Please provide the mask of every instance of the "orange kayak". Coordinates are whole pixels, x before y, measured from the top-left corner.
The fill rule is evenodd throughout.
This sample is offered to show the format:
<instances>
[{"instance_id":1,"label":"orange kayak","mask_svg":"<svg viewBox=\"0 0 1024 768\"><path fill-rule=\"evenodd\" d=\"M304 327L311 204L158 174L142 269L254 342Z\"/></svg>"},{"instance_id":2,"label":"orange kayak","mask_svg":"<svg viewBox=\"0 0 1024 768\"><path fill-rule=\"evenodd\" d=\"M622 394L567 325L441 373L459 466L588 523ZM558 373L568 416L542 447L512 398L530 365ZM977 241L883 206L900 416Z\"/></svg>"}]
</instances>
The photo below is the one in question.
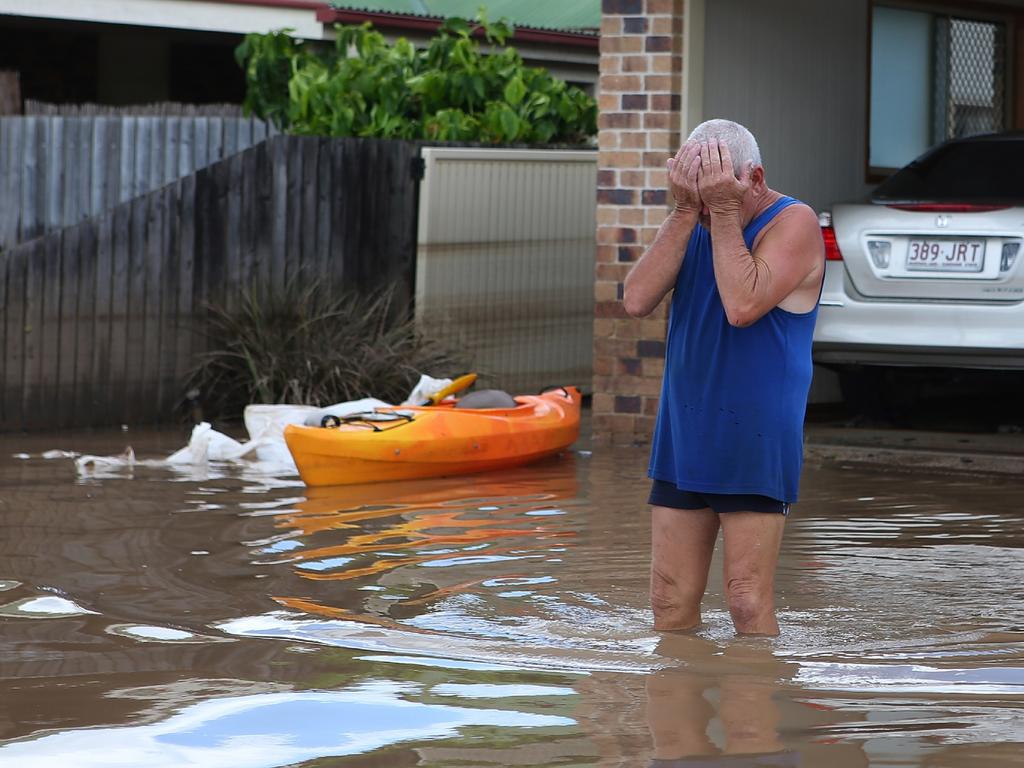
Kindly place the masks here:
<instances>
[{"instance_id":1,"label":"orange kayak","mask_svg":"<svg viewBox=\"0 0 1024 768\"><path fill-rule=\"evenodd\" d=\"M303 481L310 486L343 485L466 474L516 466L558 453L577 441L580 421L580 392L569 386L534 396L516 396L516 407L497 409L457 409L448 400L438 405L418 407L401 406L377 409L373 414L346 418L336 427L287 426L283 434Z\"/></svg>"}]
</instances>

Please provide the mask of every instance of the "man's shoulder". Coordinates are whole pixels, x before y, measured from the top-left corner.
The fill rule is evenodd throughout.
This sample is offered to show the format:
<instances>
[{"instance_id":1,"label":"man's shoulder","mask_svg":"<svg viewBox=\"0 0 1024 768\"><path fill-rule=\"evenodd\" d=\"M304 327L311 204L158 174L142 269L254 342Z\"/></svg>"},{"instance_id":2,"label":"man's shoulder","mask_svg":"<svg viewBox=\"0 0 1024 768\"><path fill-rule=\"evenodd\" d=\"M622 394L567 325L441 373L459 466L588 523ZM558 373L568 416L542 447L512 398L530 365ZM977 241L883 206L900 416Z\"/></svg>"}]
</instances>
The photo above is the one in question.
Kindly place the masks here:
<instances>
[{"instance_id":1,"label":"man's shoulder","mask_svg":"<svg viewBox=\"0 0 1024 768\"><path fill-rule=\"evenodd\" d=\"M795 201L789 204L777 213L765 226L754 244L756 248L767 240L791 239L811 236L820 238L820 226L817 213L808 204L791 197Z\"/></svg>"},{"instance_id":2,"label":"man's shoulder","mask_svg":"<svg viewBox=\"0 0 1024 768\"><path fill-rule=\"evenodd\" d=\"M775 218L780 221L787 220L812 221L817 227L818 221L818 215L810 205L796 198L788 197L792 202L780 211Z\"/></svg>"}]
</instances>

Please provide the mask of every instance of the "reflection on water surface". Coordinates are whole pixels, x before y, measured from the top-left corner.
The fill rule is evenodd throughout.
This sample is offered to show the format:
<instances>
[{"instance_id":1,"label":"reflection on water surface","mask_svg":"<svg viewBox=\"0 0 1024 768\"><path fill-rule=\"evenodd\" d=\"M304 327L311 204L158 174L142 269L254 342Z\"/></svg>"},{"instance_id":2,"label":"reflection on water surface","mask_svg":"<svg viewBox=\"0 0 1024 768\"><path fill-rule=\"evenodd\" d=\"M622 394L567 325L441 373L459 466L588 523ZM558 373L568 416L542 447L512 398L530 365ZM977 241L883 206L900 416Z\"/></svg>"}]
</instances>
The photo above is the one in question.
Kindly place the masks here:
<instances>
[{"instance_id":1,"label":"reflection on water surface","mask_svg":"<svg viewBox=\"0 0 1024 768\"><path fill-rule=\"evenodd\" d=\"M690 636L652 633L646 599L649 535L643 450L603 449L500 474L383 486L308 490L297 481L233 469L169 470L139 465L77 479L70 460L41 458L46 448L117 454L121 435L5 439L0 445L0 765L262 766L317 765L960 766L1024 766L1024 605L1017 595L1024 580L1024 532L1018 484L978 477L870 473L837 467L806 467L803 498L789 521L778 578L781 639L735 639L724 603L718 560L708 591L705 627ZM158 456L176 448L177 434L132 435L138 456Z\"/></svg>"}]
</instances>

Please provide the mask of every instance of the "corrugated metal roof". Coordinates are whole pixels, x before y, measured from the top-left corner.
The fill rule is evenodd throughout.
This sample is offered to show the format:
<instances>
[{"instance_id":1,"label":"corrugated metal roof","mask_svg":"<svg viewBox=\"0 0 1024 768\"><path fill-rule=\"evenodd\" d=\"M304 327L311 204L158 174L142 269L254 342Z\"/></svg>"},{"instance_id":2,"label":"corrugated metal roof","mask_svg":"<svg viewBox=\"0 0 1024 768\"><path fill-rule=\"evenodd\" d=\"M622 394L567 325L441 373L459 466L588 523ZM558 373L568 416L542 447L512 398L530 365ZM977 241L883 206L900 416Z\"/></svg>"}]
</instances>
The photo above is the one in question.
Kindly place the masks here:
<instances>
[{"instance_id":1,"label":"corrugated metal roof","mask_svg":"<svg viewBox=\"0 0 1024 768\"><path fill-rule=\"evenodd\" d=\"M331 5L340 9L398 14L437 18L461 17L474 19L480 6L486 6L489 19L507 19L516 26L564 31L595 30L600 27L601 15L601 0L487 0L332 0Z\"/></svg>"}]
</instances>

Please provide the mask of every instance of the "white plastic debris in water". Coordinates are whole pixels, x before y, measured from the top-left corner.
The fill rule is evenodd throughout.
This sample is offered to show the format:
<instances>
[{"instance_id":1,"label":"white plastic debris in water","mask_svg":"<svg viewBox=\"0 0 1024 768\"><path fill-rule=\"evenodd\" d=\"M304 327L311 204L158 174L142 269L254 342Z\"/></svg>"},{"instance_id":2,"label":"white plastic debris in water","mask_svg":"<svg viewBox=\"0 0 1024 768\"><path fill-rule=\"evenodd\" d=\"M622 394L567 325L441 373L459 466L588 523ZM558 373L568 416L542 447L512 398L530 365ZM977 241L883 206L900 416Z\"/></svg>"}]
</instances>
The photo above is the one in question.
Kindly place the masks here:
<instances>
[{"instance_id":1,"label":"white plastic debris in water","mask_svg":"<svg viewBox=\"0 0 1024 768\"><path fill-rule=\"evenodd\" d=\"M39 454L40 458L49 460L67 458L76 458L80 456L80 453L73 451L58 450L49 450ZM27 460L33 458L32 454L26 453L16 453L11 456L16 459Z\"/></svg>"},{"instance_id":2,"label":"white plastic debris in water","mask_svg":"<svg viewBox=\"0 0 1024 768\"><path fill-rule=\"evenodd\" d=\"M174 453L165 460L169 464L204 464L210 461L236 461L246 456L249 451L254 450L228 436L213 429L210 423L203 422L194 427L188 445Z\"/></svg>"},{"instance_id":3,"label":"white plastic debris in water","mask_svg":"<svg viewBox=\"0 0 1024 768\"><path fill-rule=\"evenodd\" d=\"M75 459L76 467L80 474L87 471L95 469L105 469L135 466L136 461L133 449L129 446L122 454L115 456L82 455Z\"/></svg>"},{"instance_id":4,"label":"white plastic debris in water","mask_svg":"<svg viewBox=\"0 0 1024 768\"><path fill-rule=\"evenodd\" d=\"M73 451L55 450L49 450L41 453L41 458L51 460L49 459L72 458L76 458L82 454Z\"/></svg>"},{"instance_id":5,"label":"white plastic debris in water","mask_svg":"<svg viewBox=\"0 0 1024 768\"><path fill-rule=\"evenodd\" d=\"M241 442L213 429L210 423L204 422L194 427L188 444L163 460L137 461L131 448L119 456L77 456L76 466L80 474L88 474L98 469L130 468L140 464L147 466L206 466L212 462L244 464L270 474L297 474L297 469L284 440L284 429L288 424L319 426L326 415L341 417L371 412L376 408L390 406L383 401L373 398L365 398L322 408L298 405L251 404L245 408L243 419L249 440ZM428 402L431 396L452 383L452 379L438 379L423 375L402 405L420 405ZM72 452L48 451L44 458L51 458L57 455L72 457Z\"/></svg>"}]
</instances>

